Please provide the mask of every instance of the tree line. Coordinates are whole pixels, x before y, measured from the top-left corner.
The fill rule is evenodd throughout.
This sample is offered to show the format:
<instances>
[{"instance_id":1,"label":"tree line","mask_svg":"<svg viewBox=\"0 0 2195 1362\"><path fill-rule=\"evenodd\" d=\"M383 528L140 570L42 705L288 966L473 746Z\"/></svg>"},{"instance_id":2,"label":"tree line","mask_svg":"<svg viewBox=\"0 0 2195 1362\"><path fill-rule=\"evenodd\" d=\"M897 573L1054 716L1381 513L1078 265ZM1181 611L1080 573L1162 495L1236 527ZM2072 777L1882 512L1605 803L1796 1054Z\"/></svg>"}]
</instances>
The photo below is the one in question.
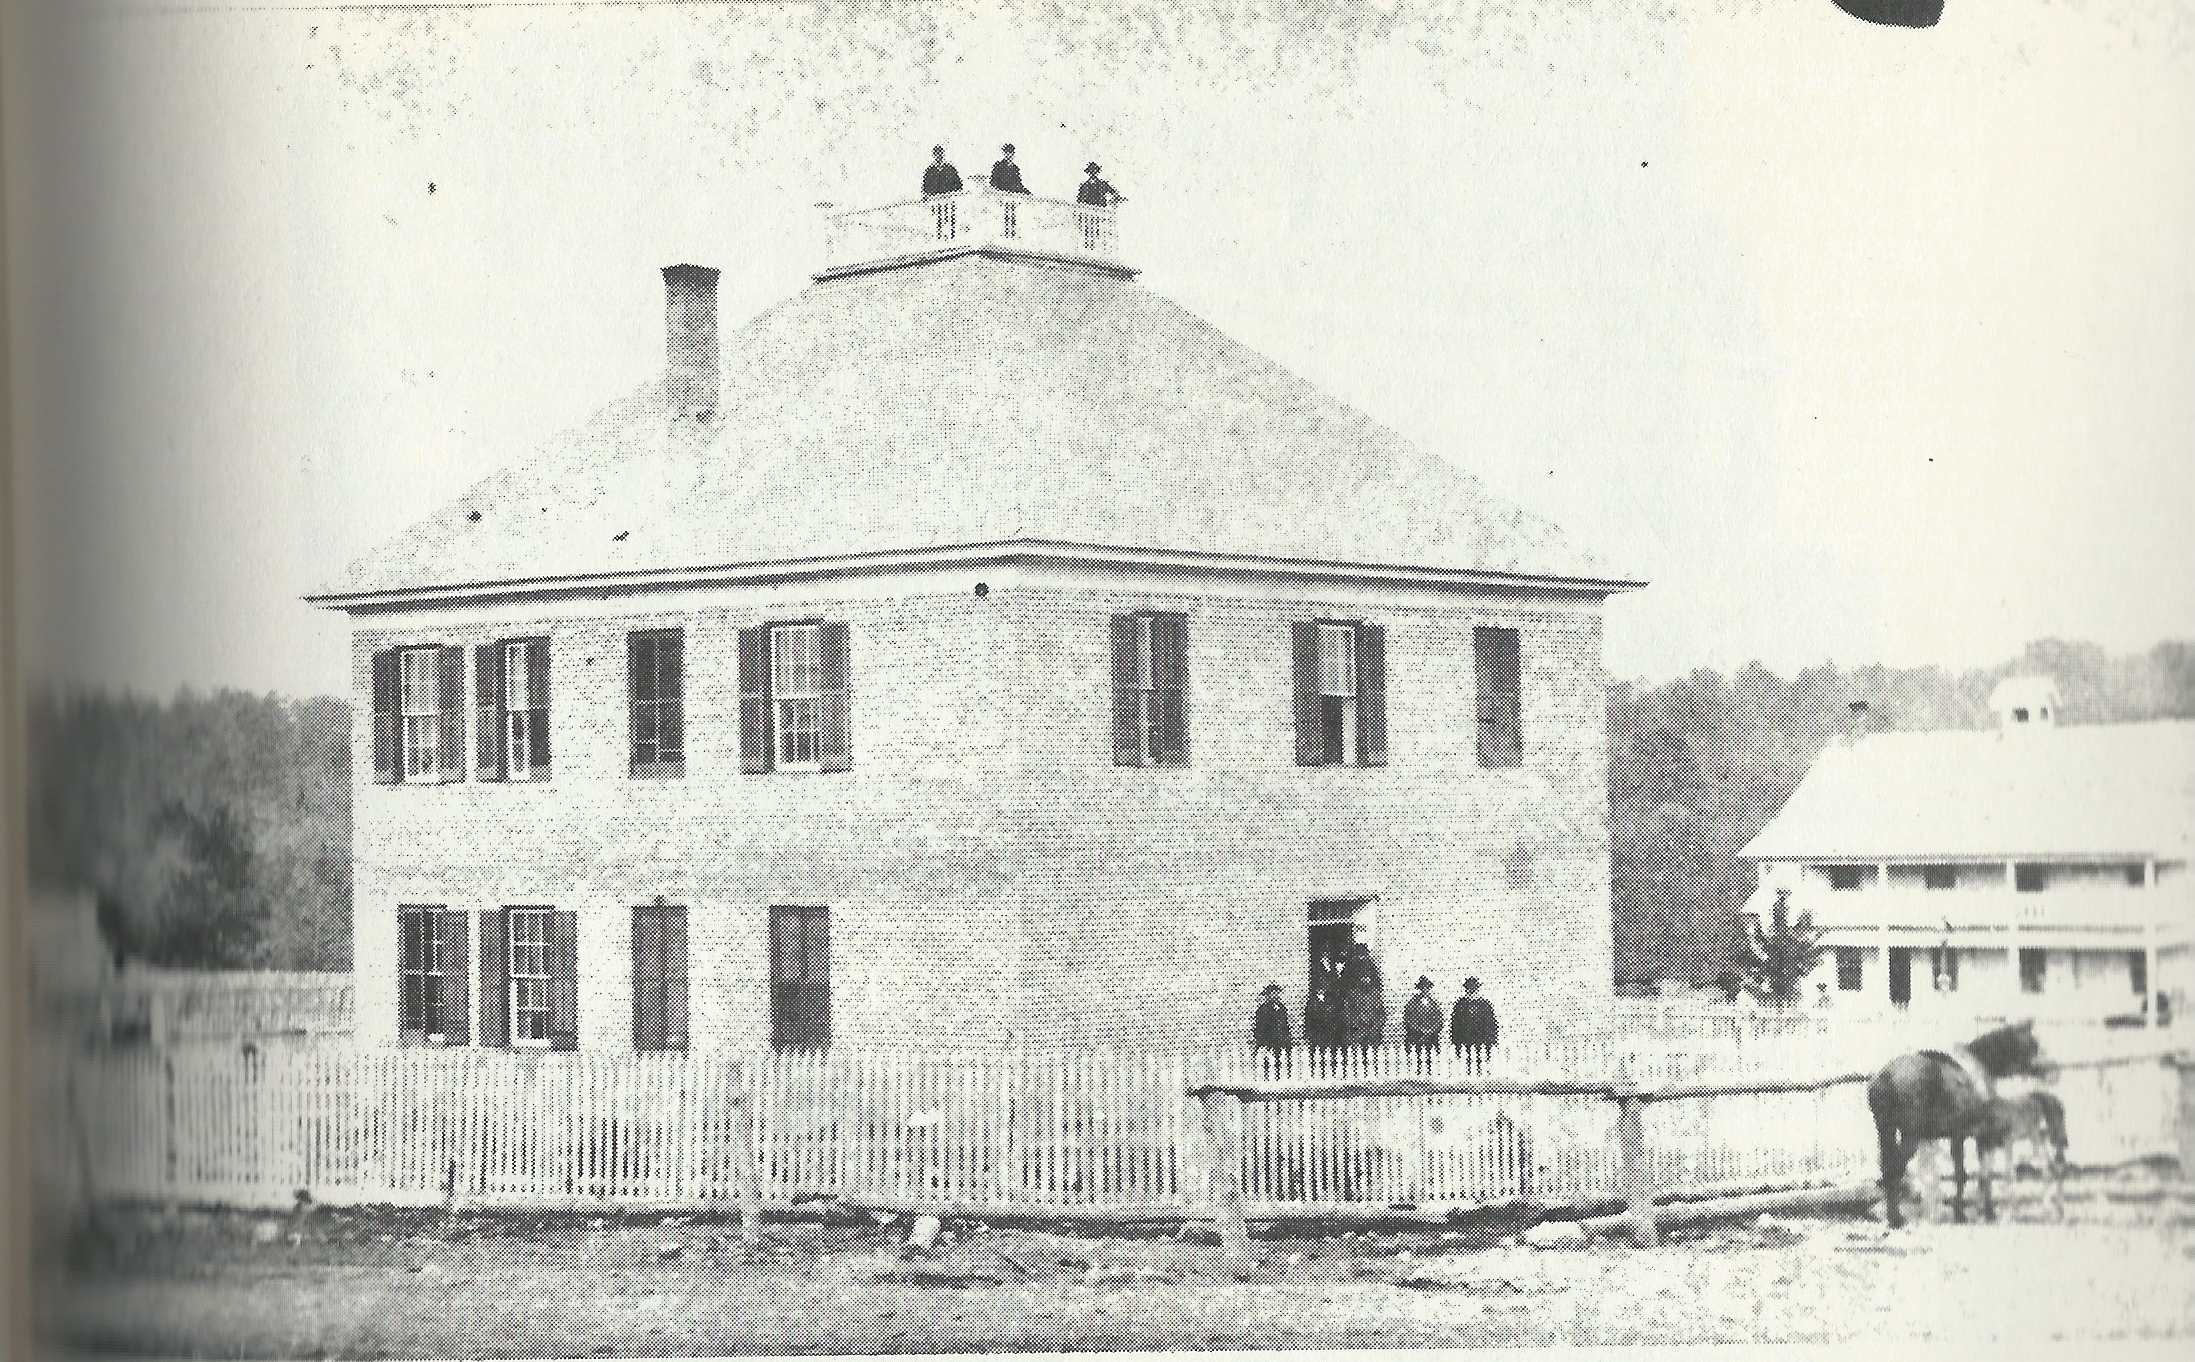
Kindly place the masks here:
<instances>
[{"instance_id":1,"label":"tree line","mask_svg":"<svg viewBox=\"0 0 2195 1362\"><path fill-rule=\"evenodd\" d=\"M169 700L44 688L27 695L29 867L34 883L94 892L107 941L130 957L177 967L339 969L350 965L350 705L344 700L183 691ZM2091 643L2034 642L2015 660L1972 670L1811 667L1787 679L1755 663L1728 677L1705 668L1654 686L1625 681L1611 686L1607 707L1616 981L1668 978L1710 984L1741 955L1736 913L1756 884L1737 854L1785 802L1824 744L1847 731L1849 701L1867 699L1878 729L1984 728L1990 689L2007 674L2041 672L2057 679L2067 724L2195 717L2195 642L2166 642L2142 654L2112 656Z\"/></svg>"},{"instance_id":2,"label":"tree line","mask_svg":"<svg viewBox=\"0 0 2195 1362\"><path fill-rule=\"evenodd\" d=\"M167 700L45 687L26 694L28 869L32 884L93 893L105 942L126 958L185 968L346 969L350 963L350 706L336 698L291 699L226 690L205 694L185 690Z\"/></svg>"}]
</instances>

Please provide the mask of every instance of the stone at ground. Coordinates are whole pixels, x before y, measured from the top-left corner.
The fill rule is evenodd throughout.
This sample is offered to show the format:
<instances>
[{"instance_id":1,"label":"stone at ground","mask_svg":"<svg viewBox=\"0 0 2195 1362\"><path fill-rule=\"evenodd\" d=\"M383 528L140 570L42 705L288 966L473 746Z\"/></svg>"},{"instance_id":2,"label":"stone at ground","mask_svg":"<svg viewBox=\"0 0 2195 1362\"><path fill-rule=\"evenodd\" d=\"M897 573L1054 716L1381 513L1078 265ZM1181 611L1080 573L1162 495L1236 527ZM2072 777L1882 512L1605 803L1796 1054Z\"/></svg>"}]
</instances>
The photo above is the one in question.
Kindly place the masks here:
<instances>
[{"instance_id":1,"label":"stone at ground","mask_svg":"<svg viewBox=\"0 0 2195 1362\"><path fill-rule=\"evenodd\" d=\"M254 1242L262 1245L273 1244L281 1234L280 1226L275 1221L261 1221L254 1225L253 1232Z\"/></svg>"},{"instance_id":2,"label":"stone at ground","mask_svg":"<svg viewBox=\"0 0 2195 1362\"><path fill-rule=\"evenodd\" d=\"M1544 1222L1528 1229L1519 1236L1520 1241L1536 1249L1547 1249L1578 1246L1586 1242L1586 1231L1575 1222Z\"/></svg>"}]
</instances>

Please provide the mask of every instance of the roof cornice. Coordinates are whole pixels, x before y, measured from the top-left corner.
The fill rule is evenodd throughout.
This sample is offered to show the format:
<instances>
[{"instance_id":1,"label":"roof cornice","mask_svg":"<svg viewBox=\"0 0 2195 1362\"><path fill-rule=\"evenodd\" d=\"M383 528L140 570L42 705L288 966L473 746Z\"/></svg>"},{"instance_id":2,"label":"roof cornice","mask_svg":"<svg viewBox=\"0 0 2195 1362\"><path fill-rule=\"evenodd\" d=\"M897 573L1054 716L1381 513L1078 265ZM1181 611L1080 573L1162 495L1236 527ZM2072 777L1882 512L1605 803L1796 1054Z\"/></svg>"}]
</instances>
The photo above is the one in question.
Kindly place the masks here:
<instances>
[{"instance_id":1,"label":"roof cornice","mask_svg":"<svg viewBox=\"0 0 2195 1362\"><path fill-rule=\"evenodd\" d=\"M1598 598L1644 586L1644 580L1282 558L1018 539L987 543L802 559L473 581L388 590L327 591L305 595L307 604L350 612L367 612L579 594L629 594L713 586L837 577L998 564L1066 564L1108 568L1312 580L1340 580Z\"/></svg>"}]
</instances>

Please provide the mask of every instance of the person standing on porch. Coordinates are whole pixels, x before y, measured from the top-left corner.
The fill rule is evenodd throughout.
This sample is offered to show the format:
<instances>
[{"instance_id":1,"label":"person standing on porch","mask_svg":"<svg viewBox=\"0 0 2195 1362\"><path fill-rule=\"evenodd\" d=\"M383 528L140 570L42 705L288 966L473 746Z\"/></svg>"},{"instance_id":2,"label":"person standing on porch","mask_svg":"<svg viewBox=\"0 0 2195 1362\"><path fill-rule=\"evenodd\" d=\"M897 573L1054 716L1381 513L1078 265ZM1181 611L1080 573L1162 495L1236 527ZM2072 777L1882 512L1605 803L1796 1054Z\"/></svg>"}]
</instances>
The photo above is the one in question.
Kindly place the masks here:
<instances>
[{"instance_id":1,"label":"person standing on porch","mask_svg":"<svg viewBox=\"0 0 2195 1362\"><path fill-rule=\"evenodd\" d=\"M1463 993L1456 1002L1451 1019L1451 1037L1457 1054L1464 1056L1473 1071L1484 1069L1498 1040L1499 1031L1498 1018L1491 1002L1479 994L1480 980L1471 975L1463 982Z\"/></svg>"},{"instance_id":2,"label":"person standing on porch","mask_svg":"<svg viewBox=\"0 0 2195 1362\"><path fill-rule=\"evenodd\" d=\"M933 148L933 163L924 170L922 181L922 193L924 197L961 192L964 186L956 167L945 159L945 149L940 145Z\"/></svg>"},{"instance_id":3,"label":"person standing on porch","mask_svg":"<svg viewBox=\"0 0 2195 1362\"><path fill-rule=\"evenodd\" d=\"M1344 1042L1344 1019L1336 984L1323 974L1313 986L1307 999L1303 1017L1304 1041L1307 1047L1322 1050L1338 1049Z\"/></svg>"},{"instance_id":4,"label":"person standing on porch","mask_svg":"<svg viewBox=\"0 0 2195 1362\"><path fill-rule=\"evenodd\" d=\"M1433 980L1422 975L1416 985L1416 990L1403 1009L1404 1041L1420 1069L1430 1069L1432 1059L1438 1050L1444 1010L1433 995Z\"/></svg>"},{"instance_id":5,"label":"person standing on porch","mask_svg":"<svg viewBox=\"0 0 2195 1362\"><path fill-rule=\"evenodd\" d=\"M1262 1054L1285 1055L1293 1049L1294 1039L1281 987L1276 983L1269 983L1264 990L1254 1018L1253 1029L1253 1044Z\"/></svg>"},{"instance_id":6,"label":"person standing on porch","mask_svg":"<svg viewBox=\"0 0 2195 1362\"><path fill-rule=\"evenodd\" d=\"M1352 946L1342 971L1342 1001L1345 1018L1345 1043L1360 1052L1377 1048L1382 1044L1388 1012L1381 973L1367 943L1357 942Z\"/></svg>"}]
</instances>

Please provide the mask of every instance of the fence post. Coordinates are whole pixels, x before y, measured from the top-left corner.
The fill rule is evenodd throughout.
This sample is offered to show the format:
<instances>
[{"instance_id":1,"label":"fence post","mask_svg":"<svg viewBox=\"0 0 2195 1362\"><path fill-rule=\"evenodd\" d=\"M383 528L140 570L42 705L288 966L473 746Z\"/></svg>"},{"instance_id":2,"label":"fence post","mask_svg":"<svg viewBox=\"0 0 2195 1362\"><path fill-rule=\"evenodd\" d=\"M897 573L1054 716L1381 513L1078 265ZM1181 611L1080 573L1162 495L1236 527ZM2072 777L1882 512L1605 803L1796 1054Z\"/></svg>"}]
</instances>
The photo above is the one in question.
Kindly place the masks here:
<instances>
[{"instance_id":1,"label":"fence post","mask_svg":"<svg viewBox=\"0 0 2195 1362\"><path fill-rule=\"evenodd\" d=\"M2177 1072L2178 1104L2176 1127L2179 1177L2184 1181L2195 1181L2195 1051L2180 1051L2169 1058Z\"/></svg>"},{"instance_id":2,"label":"fence post","mask_svg":"<svg viewBox=\"0 0 2195 1362\"><path fill-rule=\"evenodd\" d=\"M1220 1237L1223 1255L1229 1265L1240 1272L1249 1262L1248 1234L1233 1137L1234 1122L1229 1119L1228 1104L1240 1108L1239 1100L1217 1090L1204 1093L1201 1101L1206 1137L1212 1154L1210 1186L1214 1221Z\"/></svg>"},{"instance_id":3,"label":"fence post","mask_svg":"<svg viewBox=\"0 0 2195 1362\"><path fill-rule=\"evenodd\" d=\"M752 1258L759 1245L759 1224L762 1196L759 1165L754 1148L759 1132L759 1121L756 1105L744 1084L745 1065L734 1065L732 1103L737 1113L733 1131L733 1171L738 1202L743 1254Z\"/></svg>"},{"instance_id":4,"label":"fence post","mask_svg":"<svg viewBox=\"0 0 2195 1362\"><path fill-rule=\"evenodd\" d=\"M1618 1132L1622 1185L1634 1245L1642 1248L1655 1246L1659 1241L1655 1217L1652 1169L1643 1135L1643 1099L1634 1092L1622 1092L1616 1097L1619 1104Z\"/></svg>"}]
</instances>

